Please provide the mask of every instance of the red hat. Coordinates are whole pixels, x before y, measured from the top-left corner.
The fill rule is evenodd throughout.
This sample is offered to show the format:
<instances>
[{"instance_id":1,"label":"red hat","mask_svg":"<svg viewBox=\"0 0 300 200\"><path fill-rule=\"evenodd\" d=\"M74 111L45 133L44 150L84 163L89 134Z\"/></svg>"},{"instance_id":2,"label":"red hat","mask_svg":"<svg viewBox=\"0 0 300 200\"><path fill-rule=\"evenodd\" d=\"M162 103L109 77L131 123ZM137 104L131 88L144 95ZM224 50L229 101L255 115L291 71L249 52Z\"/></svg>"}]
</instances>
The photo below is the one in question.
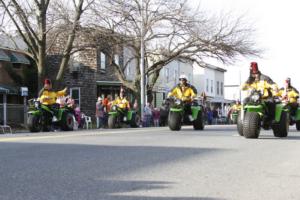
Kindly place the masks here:
<instances>
[{"instance_id":1,"label":"red hat","mask_svg":"<svg viewBox=\"0 0 300 200\"><path fill-rule=\"evenodd\" d=\"M254 74L255 74L259 73L258 66L257 62L251 62L250 67L250 71Z\"/></svg>"},{"instance_id":2,"label":"red hat","mask_svg":"<svg viewBox=\"0 0 300 200\"><path fill-rule=\"evenodd\" d=\"M51 84L51 80L49 79L45 79L44 82L44 84L49 84L50 85Z\"/></svg>"}]
</instances>

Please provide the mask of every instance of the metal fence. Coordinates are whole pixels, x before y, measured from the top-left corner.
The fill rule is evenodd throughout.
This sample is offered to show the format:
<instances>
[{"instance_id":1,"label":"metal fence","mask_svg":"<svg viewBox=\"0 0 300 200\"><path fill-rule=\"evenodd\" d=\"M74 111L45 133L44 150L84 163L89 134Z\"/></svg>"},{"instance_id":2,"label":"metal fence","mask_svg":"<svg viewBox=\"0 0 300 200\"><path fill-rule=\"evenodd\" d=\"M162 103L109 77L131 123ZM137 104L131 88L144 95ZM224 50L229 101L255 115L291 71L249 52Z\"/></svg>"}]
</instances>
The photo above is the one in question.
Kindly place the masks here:
<instances>
[{"instance_id":1,"label":"metal fence","mask_svg":"<svg viewBox=\"0 0 300 200\"><path fill-rule=\"evenodd\" d=\"M25 118L24 120L25 116L24 105L20 104L7 104L7 124L24 124ZM3 122L3 104L0 104L0 124L4 123Z\"/></svg>"}]
</instances>

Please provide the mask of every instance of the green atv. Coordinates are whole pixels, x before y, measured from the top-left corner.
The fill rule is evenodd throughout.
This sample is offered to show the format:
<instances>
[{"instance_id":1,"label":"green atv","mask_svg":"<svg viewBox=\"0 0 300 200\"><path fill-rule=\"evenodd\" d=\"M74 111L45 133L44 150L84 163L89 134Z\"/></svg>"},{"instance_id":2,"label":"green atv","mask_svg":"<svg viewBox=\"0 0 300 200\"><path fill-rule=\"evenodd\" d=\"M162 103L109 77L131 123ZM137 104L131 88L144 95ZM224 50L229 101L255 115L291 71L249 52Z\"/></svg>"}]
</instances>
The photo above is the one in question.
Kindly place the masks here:
<instances>
[{"instance_id":1,"label":"green atv","mask_svg":"<svg viewBox=\"0 0 300 200\"><path fill-rule=\"evenodd\" d=\"M140 126L140 121L141 121L139 116L135 110L127 110L120 108L116 105L115 105L113 106L112 106L111 110L108 114L108 128L112 129L114 128L118 128L122 127L123 124L129 125L131 127L136 128Z\"/></svg>"},{"instance_id":2,"label":"green atv","mask_svg":"<svg viewBox=\"0 0 300 200\"><path fill-rule=\"evenodd\" d=\"M203 108L199 103L195 101L190 104L183 101L179 99L171 99L171 106L169 111L168 120L168 125L170 130L174 131L178 131L180 130L182 125L184 124L189 125L193 125L194 129L197 130L203 130L205 125L204 122L204 115Z\"/></svg>"},{"instance_id":3,"label":"green atv","mask_svg":"<svg viewBox=\"0 0 300 200\"><path fill-rule=\"evenodd\" d=\"M59 126L61 129L65 131L69 131L73 130L74 122L75 117L74 119L73 109L70 108L66 106L64 107L59 108L59 106L55 107L55 106L51 107L41 104L39 100L34 99L30 99L32 100L29 100L29 111L27 112L28 116L27 121L27 126L31 133L32 132L49 131L51 130L51 126Z\"/></svg>"},{"instance_id":4,"label":"green atv","mask_svg":"<svg viewBox=\"0 0 300 200\"><path fill-rule=\"evenodd\" d=\"M298 107L295 115L291 115L290 118L290 123L291 125L296 124L296 127L297 131L300 131L300 109L298 105Z\"/></svg>"},{"instance_id":5,"label":"green atv","mask_svg":"<svg viewBox=\"0 0 300 200\"><path fill-rule=\"evenodd\" d=\"M248 103L245 105L243 105L238 117L237 127L239 135L243 136L246 138L258 138L259 136L261 127L266 130L272 129L275 137L287 137L289 129L289 117L288 110L284 104L280 101L278 99L274 99L276 104L275 107L275 120L270 119L268 115L268 108L266 102L262 98L262 92L258 90L252 90L251 94L250 94Z\"/></svg>"},{"instance_id":6,"label":"green atv","mask_svg":"<svg viewBox=\"0 0 300 200\"><path fill-rule=\"evenodd\" d=\"M289 117L290 121L290 125L292 125L296 124L296 127L297 131L300 131L300 110L299 103L297 109L297 110L293 112L292 109L291 105L289 104L287 100L283 100L283 104L285 104L286 108L287 110L288 108Z\"/></svg>"},{"instance_id":7,"label":"green atv","mask_svg":"<svg viewBox=\"0 0 300 200\"><path fill-rule=\"evenodd\" d=\"M238 117L239 113L239 110L235 110L231 113L230 114L230 122L233 124L237 124Z\"/></svg>"}]
</instances>

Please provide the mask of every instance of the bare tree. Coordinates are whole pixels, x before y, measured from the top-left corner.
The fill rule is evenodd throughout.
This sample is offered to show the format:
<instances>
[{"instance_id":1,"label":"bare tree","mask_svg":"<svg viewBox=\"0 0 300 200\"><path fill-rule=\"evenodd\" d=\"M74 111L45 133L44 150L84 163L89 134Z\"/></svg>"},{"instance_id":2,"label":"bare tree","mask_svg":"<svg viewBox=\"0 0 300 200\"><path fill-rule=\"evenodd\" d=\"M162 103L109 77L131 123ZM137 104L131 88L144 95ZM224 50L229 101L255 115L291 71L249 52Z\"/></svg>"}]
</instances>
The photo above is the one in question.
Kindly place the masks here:
<instances>
[{"instance_id":1,"label":"bare tree","mask_svg":"<svg viewBox=\"0 0 300 200\"><path fill-rule=\"evenodd\" d=\"M81 15L85 10L94 0L74 0L70 1L50 0L0 0L0 12L2 28L4 24L6 28L1 30L9 35L17 35L21 37L28 47L28 52L35 62L38 69L38 76L39 88L41 88L42 81L45 76L46 66L46 57L50 46L55 40L55 36L48 37L52 30L60 26L61 31L65 33L68 39L64 47L63 56L56 79L58 81L62 79L64 71L68 63L76 31L79 24Z\"/></svg>"},{"instance_id":2,"label":"bare tree","mask_svg":"<svg viewBox=\"0 0 300 200\"><path fill-rule=\"evenodd\" d=\"M255 47L255 42L251 39L255 30L245 24L242 17L234 18L230 15L217 17L209 16L205 13L197 9L193 11L189 7L186 0L104 0L99 3L93 4L93 14L95 15L94 26L97 27L101 26L111 30L111 33L119 33L119 40L112 40L116 46L122 45L129 47L133 50L132 59L136 60L136 70L137 74L135 80L131 81L126 80L125 71L127 63L123 66L119 66L111 59L112 65L116 67L119 77L123 84L138 94L140 90L140 77L141 77L139 65L140 57L140 45L143 41L145 49L145 72L148 79L148 86L147 90L152 90L162 68L169 63L176 59L182 59L199 63L200 67L204 65L207 58L213 58L221 61L226 64L234 62L238 55L249 56L256 56L260 54L260 50Z\"/></svg>"}]
</instances>

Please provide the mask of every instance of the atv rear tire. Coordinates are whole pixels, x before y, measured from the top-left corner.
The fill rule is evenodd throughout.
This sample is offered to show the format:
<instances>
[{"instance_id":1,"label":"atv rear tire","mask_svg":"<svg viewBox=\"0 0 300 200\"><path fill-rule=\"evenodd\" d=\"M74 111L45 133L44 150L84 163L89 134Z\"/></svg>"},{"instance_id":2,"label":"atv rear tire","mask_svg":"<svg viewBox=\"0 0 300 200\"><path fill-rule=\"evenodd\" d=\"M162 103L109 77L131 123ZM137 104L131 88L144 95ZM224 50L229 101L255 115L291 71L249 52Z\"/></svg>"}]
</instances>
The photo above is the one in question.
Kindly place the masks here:
<instances>
[{"instance_id":1,"label":"atv rear tire","mask_svg":"<svg viewBox=\"0 0 300 200\"><path fill-rule=\"evenodd\" d=\"M69 112L64 112L62 118L61 122L60 126L61 124L61 129L64 131L72 131L74 127L74 120L75 118L73 114Z\"/></svg>"},{"instance_id":2,"label":"atv rear tire","mask_svg":"<svg viewBox=\"0 0 300 200\"><path fill-rule=\"evenodd\" d=\"M300 121L296 121L296 127L297 131L300 131Z\"/></svg>"},{"instance_id":3,"label":"atv rear tire","mask_svg":"<svg viewBox=\"0 0 300 200\"><path fill-rule=\"evenodd\" d=\"M194 131L195 130L203 130L204 128L204 119L202 111L199 111L197 117L193 122Z\"/></svg>"},{"instance_id":4,"label":"atv rear tire","mask_svg":"<svg viewBox=\"0 0 300 200\"><path fill-rule=\"evenodd\" d=\"M282 111L281 116L279 123L273 124L272 129L273 127L273 133L275 137L287 137L289 129L289 124L288 113L284 111Z\"/></svg>"},{"instance_id":5,"label":"atv rear tire","mask_svg":"<svg viewBox=\"0 0 300 200\"><path fill-rule=\"evenodd\" d=\"M245 138L258 138L260 133L260 117L258 113L252 112L246 112L243 124L243 134Z\"/></svg>"},{"instance_id":6,"label":"atv rear tire","mask_svg":"<svg viewBox=\"0 0 300 200\"><path fill-rule=\"evenodd\" d=\"M238 134L241 136L243 136L243 120L241 118L241 112L239 112L237 119L237 126Z\"/></svg>"},{"instance_id":7,"label":"atv rear tire","mask_svg":"<svg viewBox=\"0 0 300 200\"><path fill-rule=\"evenodd\" d=\"M27 121L27 126L30 132L40 132L42 128L42 126L40 116L34 115L29 115Z\"/></svg>"},{"instance_id":8,"label":"atv rear tire","mask_svg":"<svg viewBox=\"0 0 300 200\"><path fill-rule=\"evenodd\" d=\"M175 131L179 131L181 128L181 122L182 118L181 113L177 112L173 112L171 111L169 112L168 121L168 125L170 129L170 130Z\"/></svg>"},{"instance_id":9,"label":"atv rear tire","mask_svg":"<svg viewBox=\"0 0 300 200\"><path fill-rule=\"evenodd\" d=\"M133 114L130 125L132 128L138 128L140 125L140 120L141 122L140 117L139 115L135 113L136 114Z\"/></svg>"},{"instance_id":10,"label":"atv rear tire","mask_svg":"<svg viewBox=\"0 0 300 200\"><path fill-rule=\"evenodd\" d=\"M117 128L117 123L116 125L117 119L117 117L113 115L109 115L108 120L108 128L112 129Z\"/></svg>"}]
</instances>

